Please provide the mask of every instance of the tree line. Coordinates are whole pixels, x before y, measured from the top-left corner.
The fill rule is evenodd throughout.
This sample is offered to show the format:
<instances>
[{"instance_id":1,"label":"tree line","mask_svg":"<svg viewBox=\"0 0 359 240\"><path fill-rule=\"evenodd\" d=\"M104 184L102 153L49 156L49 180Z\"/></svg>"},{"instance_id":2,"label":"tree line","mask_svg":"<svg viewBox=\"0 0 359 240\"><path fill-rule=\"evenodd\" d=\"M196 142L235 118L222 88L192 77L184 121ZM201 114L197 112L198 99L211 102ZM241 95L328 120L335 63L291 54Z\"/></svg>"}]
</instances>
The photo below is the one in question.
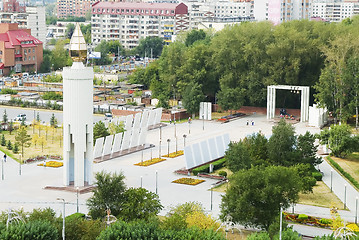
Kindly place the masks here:
<instances>
[{"instance_id":1,"label":"tree line","mask_svg":"<svg viewBox=\"0 0 359 240\"><path fill-rule=\"evenodd\" d=\"M356 52L358 48L358 33L357 26L359 21L358 17L338 23L329 23L303 20L299 21L291 21L275 26L269 22L248 22L226 27L221 31L214 33L210 31L194 30L181 37L175 42L165 47L159 60L153 63L148 67L139 69L130 77L130 81L143 84L153 90L153 96L160 100L160 104L165 104L170 98L182 99L186 108L192 113L198 112L198 102L203 100L217 102L224 110L237 109L244 105L261 106L266 106L267 85L291 85L310 86L311 92L310 103L317 101L342 120L346 120L357 109L356 78L357 65ZM277 107L300 108L300 96L286 91L279 90L277 96Z\"/></svg>"}]
</instances>

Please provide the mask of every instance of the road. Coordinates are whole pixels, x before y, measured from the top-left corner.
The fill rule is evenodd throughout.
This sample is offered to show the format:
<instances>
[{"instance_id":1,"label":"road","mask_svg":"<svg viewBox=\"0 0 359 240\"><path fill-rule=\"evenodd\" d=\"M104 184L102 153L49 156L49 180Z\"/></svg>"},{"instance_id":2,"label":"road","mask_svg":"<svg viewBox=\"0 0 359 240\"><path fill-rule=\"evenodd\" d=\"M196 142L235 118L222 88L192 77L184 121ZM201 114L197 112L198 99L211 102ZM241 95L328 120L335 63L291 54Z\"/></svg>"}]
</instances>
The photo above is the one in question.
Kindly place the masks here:
<instances>
[{"instance_id":1,"label":"road","mask_svg":"<svg viewBox=\"0 0 359 240\"><path fill-rule=\"evenodd\" d=\"M1 122L4 112L5 108L7 113L9 120L14 119L18 114L22 113L26 114L26 121L28 122L32 122L37 115L39 113L41 121L44 122L49 123L51 118L52 114L54 114L58 121L58 124L61 125L63 120L61 111L57 111L44 109L38 109L24 108L8 106L0 106L0 118ZM94 115L94 122L103 121L104 119L104 115L102 116L98 114Z\"/></svg>"}]
</instances>

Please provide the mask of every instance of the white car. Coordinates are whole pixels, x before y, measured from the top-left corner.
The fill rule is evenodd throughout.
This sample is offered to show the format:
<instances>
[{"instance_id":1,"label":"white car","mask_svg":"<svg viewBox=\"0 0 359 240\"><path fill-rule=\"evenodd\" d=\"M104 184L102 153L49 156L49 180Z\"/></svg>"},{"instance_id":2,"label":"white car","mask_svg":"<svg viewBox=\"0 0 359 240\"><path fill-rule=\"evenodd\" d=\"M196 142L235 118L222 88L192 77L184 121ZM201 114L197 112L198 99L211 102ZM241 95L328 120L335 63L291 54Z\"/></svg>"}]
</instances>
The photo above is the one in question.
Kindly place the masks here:
<instances>
[{"instance_id":1,"label":"white car","mask_svg":"<svg viewBox=\"0 0 359 240\"><path fill-rule=\"evenodd\" d=\"M105 113L105 120L112 120L113 117L111 113Z\"/></svg>"},{"instance_id":2,"label":"white car","mask_svg":"<svg viewBox=\"0 0 359 240\"><path fill-rule=\"evenodd\" d=\"M14 118L14 121L22 121L23 119L26 120L26 114L19 114L18 116Z\"/></svg>"}]
</instances>

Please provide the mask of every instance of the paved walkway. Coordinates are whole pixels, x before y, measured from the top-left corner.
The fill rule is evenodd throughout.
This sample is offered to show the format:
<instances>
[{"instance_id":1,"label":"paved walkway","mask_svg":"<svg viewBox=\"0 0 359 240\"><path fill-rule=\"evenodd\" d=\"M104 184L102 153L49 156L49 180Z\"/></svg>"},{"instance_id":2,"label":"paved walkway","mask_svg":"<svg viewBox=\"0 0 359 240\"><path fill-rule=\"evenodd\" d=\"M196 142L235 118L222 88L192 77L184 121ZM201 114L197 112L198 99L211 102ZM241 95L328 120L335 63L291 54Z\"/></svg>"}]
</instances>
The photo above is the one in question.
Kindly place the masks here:
<instances>
[{"instance_id":1,"label":"paved walkway","mask_svg":"<svg viewBox=\"0 0 359 240\"><path fill-rule=\"evenodd\" d=\"M126 177L125 181L128 187L140 187L142 178L142 186L151 191L156 191L156 170L158 174L157 187L161 202L164 207L160 214L165 215L172 206L190 201L200 202L208 212L217 217L220 212L221 193L213 192L212 205L210 187L217 180L206 179L206 181L196 186L191 186L171 183L182 176L176 175L174 171L185 167L184 156L179 157L146 167L135 166L134 163L141 162L141 152L140 152L93 165L94 171L123 172ZM51 207L60 215L62 208L62 203L55 200L63 197L67 202L66 209L66 215L76 212L76 193L63 192L42 189L46 186L62 186L62 168L56 169L40 167L35 164L22 165L22 175L19 177L19 164L8 157L8 161L4 165L4 180L0 182L0 211L10 208L17 208L22 207L30 212L33 208L46 207ZM203 121L197 120L192 121L190 135L188 123L172 124L162 128L162 143L161 150L162 154L167 153L167 139L171 139L170 146L170 152L175 151L175 134L177 138L178 150L183 149L183 135L187 134L186 145L197 143L203 140L228 133L232 142L236 141L250 134L261 131L267 136L271 136L273 121L268 121L264 115L253 115L223 124L213 121L205 121L203 131ZM144 151L144 160L149 159L151 155L157 158L159 154L159 129L150 130L146 142L157 145L153 149ZM341 212L346 219L353 221L353 210L357 193L348 183L347 190L347 204L351 212L347 211ZM329 217L329 210L311 206L297 205L295 211L323 217ZM333 172L333 190L339 197L344 195L342 179ZM298 134L303 134L307 131L318 134L319 128L307 127L305 123L299 123L294 125ZM88 193L79 195L79 206L81 212L87 212L86 201L92 194ZM330 167L323 162L319 167L324 173L324 182L328 183L330 175ZM247 120L256 122L254 126L246 126ZM305 234L307 228L303 227L301 233ZM323 234L321 230L317 230L319 235Z\"/></svg>"}]
</instances>

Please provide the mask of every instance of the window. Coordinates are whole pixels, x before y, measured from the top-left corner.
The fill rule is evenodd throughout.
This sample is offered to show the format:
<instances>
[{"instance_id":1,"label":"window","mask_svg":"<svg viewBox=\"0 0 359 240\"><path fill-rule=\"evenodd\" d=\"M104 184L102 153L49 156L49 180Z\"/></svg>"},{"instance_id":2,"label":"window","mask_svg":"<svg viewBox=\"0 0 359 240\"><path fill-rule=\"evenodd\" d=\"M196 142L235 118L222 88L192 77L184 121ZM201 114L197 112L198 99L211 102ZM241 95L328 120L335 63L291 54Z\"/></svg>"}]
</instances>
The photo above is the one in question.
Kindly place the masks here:
<instances>
[{"instance_id":1,"label":"window","mask_svg":"<svg viewBox=\"0 0 359 240\"><path fill-rule=\"evenodd\" d=\"M33 56L33 60L35 60L35 56Z\"/></svg>"}]
</instances>

